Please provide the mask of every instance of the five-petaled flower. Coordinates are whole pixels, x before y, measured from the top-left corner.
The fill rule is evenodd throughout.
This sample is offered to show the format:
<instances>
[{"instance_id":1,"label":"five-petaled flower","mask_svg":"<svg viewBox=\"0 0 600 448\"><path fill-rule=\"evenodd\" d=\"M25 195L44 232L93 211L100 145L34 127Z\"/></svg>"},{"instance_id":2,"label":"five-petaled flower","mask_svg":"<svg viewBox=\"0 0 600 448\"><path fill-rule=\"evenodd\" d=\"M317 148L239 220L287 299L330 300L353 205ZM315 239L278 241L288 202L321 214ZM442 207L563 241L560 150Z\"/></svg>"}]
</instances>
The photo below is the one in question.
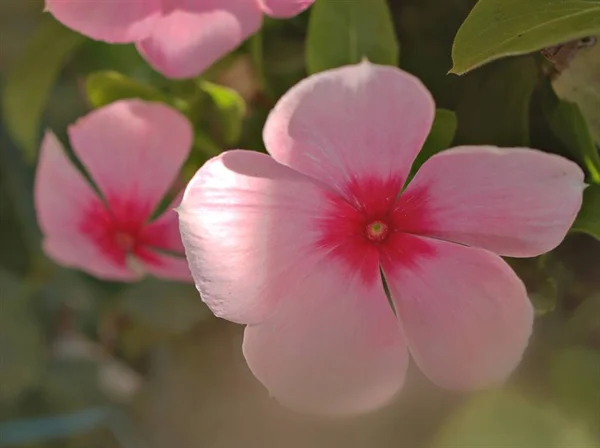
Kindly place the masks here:
<instances>
[{"instance_id":1,"label":"five-petaled flower","mask_svg":"<svg viewBox=\"0 0 600 448\"><path fill-rule=\"evenodd\" d=\"M246 325L242 350L253 373L279 401L301 410L328 413L357 413L384 405L403 385L410 352L415 363L436 385L459 390L481 388L503 381L519 363L532 332L533 312L524 285L500 256L532 257L550 250L561 242L580 208L584 183L581 168L561 157L526 148L457 147L432 156L403 190L412 163L429 133L434 115L434 101L420 81L399 69L363 63L312 75L285 94L268 117L263 136L270 155L241 150L228 151L206 163L189 183L179 209L181 234L193 277L204 300L217 316ZM391 303L386 298L382 274L390 291Z\"/></svg>"},{"instance_id":2,"label":"five-petaled flower","mask_svg":"<svg viewBox=\"0 0 600 448\"><path fill-rule=\"evenodd\" d=\"M261 27L263 14L281 18L294 16L310 6L315 0L103 0L46 0L46 8L63 24L94 39L114 43L135 43L140 54L158 71L171 78L185 78L197 75L207 68L214 62L236 47Z\"/></svg>"},{"instance_id":3,"label":"five-petaled flower","mask_svg":"<svg viewBox=\"0 0 600 448\"><path fill-rule=\"evenodd\" d=\"M181 194L161 217L151 219L159 203L177 177L180 168L187 157L192 144L192 130L187 118L165 105L125 99L92 112L69 127L69 137L74 153L95 183L99 195L69 159L55 135L49 132L44 136L36 175L34 196L38 222L44 236L44 249L47 255L58 263L83 270L100 278L124 281L135 281L145 272L168 279L191 281L178 229L177 215L172 209L180 202Z\"/></svg>"}]
</instances>

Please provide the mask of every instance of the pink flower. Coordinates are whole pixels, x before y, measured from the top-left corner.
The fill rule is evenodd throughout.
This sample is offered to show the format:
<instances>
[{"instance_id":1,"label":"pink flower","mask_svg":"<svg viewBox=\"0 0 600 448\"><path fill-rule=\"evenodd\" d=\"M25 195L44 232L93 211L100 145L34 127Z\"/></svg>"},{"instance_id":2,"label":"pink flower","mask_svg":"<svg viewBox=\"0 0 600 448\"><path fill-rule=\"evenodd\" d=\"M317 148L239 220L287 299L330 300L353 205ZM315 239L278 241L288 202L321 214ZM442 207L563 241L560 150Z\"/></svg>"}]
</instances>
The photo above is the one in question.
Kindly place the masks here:
<instances>
[{"instance_id":1,"label":"pink flower","mask_svg":"<svg viewBox=\"0 0 600 448\"><path fill-rule=\"evenodd\" d=\"M431 127L435 109L433 99L418 79L395 68L364 63L312 75L291 89L272 110L264 130L264 140L271 156L243 150L229 151L207 162L188 184L179 211L181 233L192 274L203 299L217 316L246 325L243 351L252 372L280 402L301 410L328 413L358 413L386 404L403 385L410 352L415 363L436 385L459 390L481 388L503 381L519 363L532 331L533 313L524 285L500 256L534 257L560 244L581 206L584 174L577 165L561 157L526 148L458 147L430 158L403 191L409 170ZM381 272L389 288L393 304L386 299Z\"/></svg>"},{"instance_id":2,"label":"pink flower","mask_svg":"<svg viewBox=\"0 0 600 448\"><path fill-rule=\"evenodd\" d=\"M44 236L44 251L59 264L83 270L99 278L125 281L136 281L144 270L156 276L176 280L191 281L177 225L177 215L172 209L181 201L179 196L161 217L152 220L152 216L163 197L175 179L190 150L192 139L192 129L187 119L178 112L164 105L136 100L118 101L92 112L69 127L68 133L74 153L87 171L99 191L99 196L69 159L57 138L49 131L43 141L36 175L34 196L38 222Z\"/></svg>"},{"instance_id":3,"label":"pink flower","mask_svg":"<svg viewBox=\"0 0 600 448\"><path fill-rule=\"evenodd\" d=\"M63 24L94 39L114 43L136 43L138 50L154 69L171 78L185 78L197 75L227 53L235 48L261 27L263 13L281 18L294 16L312 4L315 0L46 0L46 8Z\"/></svg>"}]
</instances>

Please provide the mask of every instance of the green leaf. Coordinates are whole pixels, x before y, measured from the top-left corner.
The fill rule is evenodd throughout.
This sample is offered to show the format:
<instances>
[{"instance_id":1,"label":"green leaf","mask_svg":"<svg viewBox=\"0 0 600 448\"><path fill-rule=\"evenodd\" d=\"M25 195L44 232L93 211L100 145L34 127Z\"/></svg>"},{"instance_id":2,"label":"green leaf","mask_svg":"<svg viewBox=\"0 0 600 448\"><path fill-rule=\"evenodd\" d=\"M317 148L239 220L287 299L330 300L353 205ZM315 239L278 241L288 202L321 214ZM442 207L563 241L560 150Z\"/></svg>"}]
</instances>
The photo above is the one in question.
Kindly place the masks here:
<instances>
[{"instance_id":1,"label":"green leaf","mask_svg":"<svg viewBox=\"0 0 600 448\"><path fill-rule=\"evenodd\" d=\"M30 162L34 161L39 140L40 122L48 96L61 70L78 46L85 41L84 37L66 28L54 20L50 15L46 15L42 20L36 32L28 43L22 58L18 60L8 73L2 94L2 104L3 114L7 129L14 141L20 145L25 153L25 158Z\"/></svg>"},{"instance_id":2,"label":"green leaf","mask_svg":"<svg viewBox=\"0 0 600 448\"><path fill-rule=\"evenodd\" d=\"M411 172L414 174L423 163L432 156L449 147L454 139L458 123L456 115L453 111L437 108L433 125L431 130L420 152L417 156L413 164Z\"/></svg>"},{"instance_id":3,"label":"green leaf","mask_svg":"<svg viewBox=\"0 0 600 448\"><path fill-rule=\"evenodd\" d=\"M571 153L575 157L586 166L591 178L596 182L600 182L600 156L581 110L576 104L565 100L560 100L552 115L550 116L549 123L553 132Z\"/></svg>"},{"instance_id":4,"label":"green leaf","mask_svg":"<svg viewBox=\"0 0 600 448\"><path fill-rule=\"evenodd\" d=\"M374 63L394 66L398 64L399 48L389 10L385 0L354 0L350 1L328 0L319 0L313 7L310 18L306 46L306 63L310 74L341 66L358 63L365 58Z\"/></svg>"},{"instance_id":5,"label":"green leaf","mask_svg":"<svg viewBox=\"0 0 600 448\"><path fill-rule=\"evenodd\" d=\"M152 86L141 83L122 74L114 71L101 71L89 75L86 79L85 85L87 96L92 106L96 108L101 107L121 99L134 98L138 98L149 101L153 101L168 102L167 98L157 89Z\"/></svg>"},{"instance_id":6,"label":"green leaf","mask_svg":"<svg viewBox=\"0 0 600 448\"><path fill-rule=\"evenodd\" d=\"M464 78L465 83L462 94L456 107L456 112L458 119L458 127L455 144L490 144L507 147L529 146L530 105L533 92L538 80L539 73L533 57L522 57L499 61L476 72L470 74Z\"/></svg>"},{"instance_id":7,"label":"green leaf","mask_svg":"<svg viewBox=\"0 0 600 448\"><path fill-rule=\"evenodd\" d=\"M570 231L586 233L600 240L600 185L595 184L587 187L583 194L583 202L582 207Z\"/></svg>"},{"instance_id":8,"label":"green leaf","mask_svg":"<svg viewBox=\"0 0 600 448\"><path fill-rule=\"evenodd\" d=\"M149 278L126 289L121 298L121 307L126 314L155 328L173 333L180 333L188 330L195 324L210 315L207 307L203 304L197 291L192 285L158 280L153 278Z\"/></svg>"},{"instance_id":9,"label":"green leaf","mask_svg":"<svg viewBox=\"0 0 600 448\"><path fill-rule=\"evenodd\" d=\"M553 86L558 96L578 104L596 143L600 144L600 44L597 44L590 48L581 49L574 58L567 69L553 81ZM598 14L598 21L600 24L600 3L597 2Z\"/></svg>"},{"instance_id":10,"label":"green leaf","mask_svg":"<svg viewBox=\"0 0 600 448\"><path fill-rule=\"evenodd\" d=\"M551 365L550 376L555 395L558 401L568 413L580 416L592 422L596 421L600 407L600 352L581 347L572 347L558 351L555 355Z\"/></svg>"},{"instance_id":11,"label":"green leaf","mask_svg":"<svg viewBox=\"0 0 600 448\"><path fill-rule=\"evenodd\" d=\"M222 130L222 137L224 142L229 145L233 145L239 140L242 130L243 122L246 112L246 105L244 99L233 89L206 81L202 80L198 82L200 89L209 95L219 114L219 120Z\"/></svg>"},{"instance_id":12,"label":"green leaf","mask_svg":"<svg viewBox=\"0 0 600 448\"><path fill-rule=\"evenodd\" d=\"M534 309L536 316L542 316L551 312L555 309L558 302L558 296L559 292L557 283L555 279L551 277L547 277L538 280L537 284L535 289L529 292L529 297Z\"/></svg>"},{"instance_id":13,"label":"green leaf","mask_svg":"<svg viewBox=\"0 0 600 448\"><path fill-rule=\"evenodd\" d=\"M600 33L600 3L595 0L479 0L457 33L452 50L453 64L451 73L462 74L498 58L529 53L548 47Z\"/></svg>"},{"instance_id":14,"label":"green leaf","mask_svg":"<svg viewBox=\"0 0 600 448\"><path fill-rule=\"evenodd\" d=\"M585 343L592 339L596 336L600 336L600 293L588 298L576 308L571 316L565 325L564 334L566 340L573 343Z\"/></svg>"},{"instance_id":15,"label":"green leaf","mask_svg":"<svg viewBox=\"0 0 600 448\"><path fill-rule=\"evenodd\" d=\"M438 448L515 448L520 447L539 448L592 447L594 443L592 437L583 427L575 426L560 414L527 401L519 396L500 392L494 392L475 397L462 407L458 409L438 434L433 447Z\"/></svg>"}]
</instances>

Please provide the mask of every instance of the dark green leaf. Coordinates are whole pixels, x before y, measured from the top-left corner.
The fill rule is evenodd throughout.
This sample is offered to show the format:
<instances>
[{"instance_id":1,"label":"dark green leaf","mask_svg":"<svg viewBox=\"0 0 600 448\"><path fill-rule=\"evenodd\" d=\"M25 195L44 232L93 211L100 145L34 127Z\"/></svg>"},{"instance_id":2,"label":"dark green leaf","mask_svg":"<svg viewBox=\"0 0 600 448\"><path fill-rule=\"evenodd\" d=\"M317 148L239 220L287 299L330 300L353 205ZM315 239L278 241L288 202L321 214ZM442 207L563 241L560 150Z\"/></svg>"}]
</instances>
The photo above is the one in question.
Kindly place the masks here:
<instances>
[{"instance_id":1,"label":"dark green leaf","mask_svg":"<svg viewBox=\"0 0 600 448\"><path fill-rule=\"evenodd\" d=\"M464 77L465 85L455 111L458 117L458 128L456 138L456 144L491 144L499 146L529 146L529 113L532 94L538 80L538 70L532 57L524 57L499 61Z\"/></svg>"},{"instance_id":2,"label":"dark green leaf","mask_svg":"<svg viewBox=\"0 0 600 448\"><path fill-rule=\"evenodd\" d=\"M437 109L434 122L431 130L420 152L413 163L412 170L413 175L418 169L427 159L450 146L454 138L456 131L458 125L456 115L453 111L442 109Z\"/></svg>"},{"instance_id":3,"label":"dark green leaf","mask_svg":"<svg viewBox=\"0 0 600 448\"><path fill-rule=\"evenodd\" d=\"M70 56L86 38L66 28L47 15L29 42L22 57L11 69L7 76L2 95L2 104L4 120L12 138L22 147L28 160L33 162L38 142L40 122L47 98L58 75Z\"/></svg>"},{"instance_id":4,"label":"dark green leaf","mask_svg":"<svg viewBox=\"0 0 600 448\"><path fill-rule=\"evenodd\" d=\"M365 58L374 63L390 65L398 65L399 48L389 10L385 0L354 0L350 1L328 0L319 0L313 7L310 18L306 47L306 60L309 73L314 73L341 66L358 63Z\"/></svg>"},{"instance_id":5,"label":"dark green leaf","mask_svg":"<svg viewBox=\"0 0 600 448\"><path fill-rule=\"evenodd\" d=\"M157 89L149 85L143 84L117 72L111 71L103 71L90 74L86 80L86 91L88 99L93 107L101 107L121 99L134 98L138 98L149 101L156 101L167 102L167 98Z\"/></svg>"},{"instance_id":6,"label":"dark green leaf","mask_svg":"<svg viewBox=\"0 0 600 448\"><path fill-rule=\"evenodd\" d=\"M586 233L600 240L600 185L595 184L587 187L584 192L583 197L583 202L582 207L571 230L577 232L581 232Z\"/></svg>"},{"instance_id":7,"label":"dark green leaf","mask_svg":"<svg viewBox=\"0 0 600 448\"><path fill-rule=\"evenodd\" d=\"M578 104L596 143L600 144L600 44L597 44L590 48L586 48L579 51L567 69L558 77L553 82L553 86L556 92L560 97ZM598 21L600 24L600 3L597 2L598 14Z\"/></svg>"},{"instance_id":8,"label":"dark green leaf","mask_svg":"<svg viewBox=\"0 0 600 448\"><path fill-rule=\"evenodd\" d=\"M571 153L575 157L586 166L591 178L596 182L600 182L600 155L592 137L585 119L579 107L574 103L564 100L560 100L549 120L550 125L554 133Z\"/></svg>"},{"instance_id":9,"label":"dark green leaf","mask_svg":"<svg viewBox=\"0 0 600 448\"><path fill-rule=\"evenodd\" d=\"M243 122L246 112L246 105L244 99L233 89L202 80L199 83L200 89L209 95L218 112L219 118L219 124L221 125L223 141L229 145L235 144L239 139L241 134Z\"/></svg>"},{"instance_id":10,"label":"dark green leaf","mask_svg":"<svg viewBox=\"0 0 600 448\"><path fill-rule=\"evenodd\" d=\"M486 63L502 57L524 54L591 35L600 33L600 3L596 0L479 0L457 33L454 43L452 53L454 65L451 73L462 74Z\"/></svg>"}]
</instances>

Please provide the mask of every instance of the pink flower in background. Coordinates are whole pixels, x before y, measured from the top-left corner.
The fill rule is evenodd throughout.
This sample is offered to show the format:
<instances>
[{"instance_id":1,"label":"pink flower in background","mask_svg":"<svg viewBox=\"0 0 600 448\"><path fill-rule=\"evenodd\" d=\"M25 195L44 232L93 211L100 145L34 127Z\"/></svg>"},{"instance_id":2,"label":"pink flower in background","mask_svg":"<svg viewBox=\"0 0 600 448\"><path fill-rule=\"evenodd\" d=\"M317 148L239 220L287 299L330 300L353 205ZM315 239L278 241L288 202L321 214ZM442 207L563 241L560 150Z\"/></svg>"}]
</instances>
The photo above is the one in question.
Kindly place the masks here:
<instances>
[{"instance_id":1,"label":"pink flower in background","mask_svg":"<svg viewBox=\"0 0 600 448\"><path fill-rule=\"evenodd\" d=\"M189 183L179 209L181 234L192 273L203 299L217 316L247 325L242 349L252 372L278 400L297 409L328 413L357 413L384 405L403 386L410 352L415 363L436 385L459 390L482 388L503 381L519 363L532 331L533 311L522 282L500 256L532 257L553 249L564 237L582 204L583 174L577 165L560 157L525 148L459 147L440 153L426 162L406 188L402 190L413 161L430 131L435 110L433 99L419 80L397 69L364 63L312 75L290 90L273 109L264 129L264 140L271 156L243 150L229 151L207 162ZM387 301L381 274L388 284L393 306Z\"/></svg>"},{"instance_id":2,"label":"pink flower in background","mask_svg":"<svg viewBox=\"0 0 600 448\"><path fill-rule=\"evenodd\" d=\"M185 78L197 75L227 53L233 50L261 27L263 13L281 18L294 16L310 6L315 0L46 0L46 8L63 24L94 39L114 43L136 43L138 50L151 66L166 76L174 78Z\"/></svg>"},{"instance_id":3,"label":"pink flower in background","mask_svg":"<svg viewBox=\"0 0 600 448\"><path fill-rule=\"evenodd\" d=\"M118 101L92 112L68 128L69 136L73 151L96 185L101 195L96 192L70 160L55 135L48 131L43 141L35 181L35 205L38 222L44 236L44 251L59 264L83 270L99 278L124 281L135 281L145 272L167 279L191 281L178 229L177 215L172 209L180 202L181 196L157 219L152 219L153 214L175 179L191 148L192 130L188 120L178 112L164 105L136 100Z\"/></svg>"}]
</instances>

